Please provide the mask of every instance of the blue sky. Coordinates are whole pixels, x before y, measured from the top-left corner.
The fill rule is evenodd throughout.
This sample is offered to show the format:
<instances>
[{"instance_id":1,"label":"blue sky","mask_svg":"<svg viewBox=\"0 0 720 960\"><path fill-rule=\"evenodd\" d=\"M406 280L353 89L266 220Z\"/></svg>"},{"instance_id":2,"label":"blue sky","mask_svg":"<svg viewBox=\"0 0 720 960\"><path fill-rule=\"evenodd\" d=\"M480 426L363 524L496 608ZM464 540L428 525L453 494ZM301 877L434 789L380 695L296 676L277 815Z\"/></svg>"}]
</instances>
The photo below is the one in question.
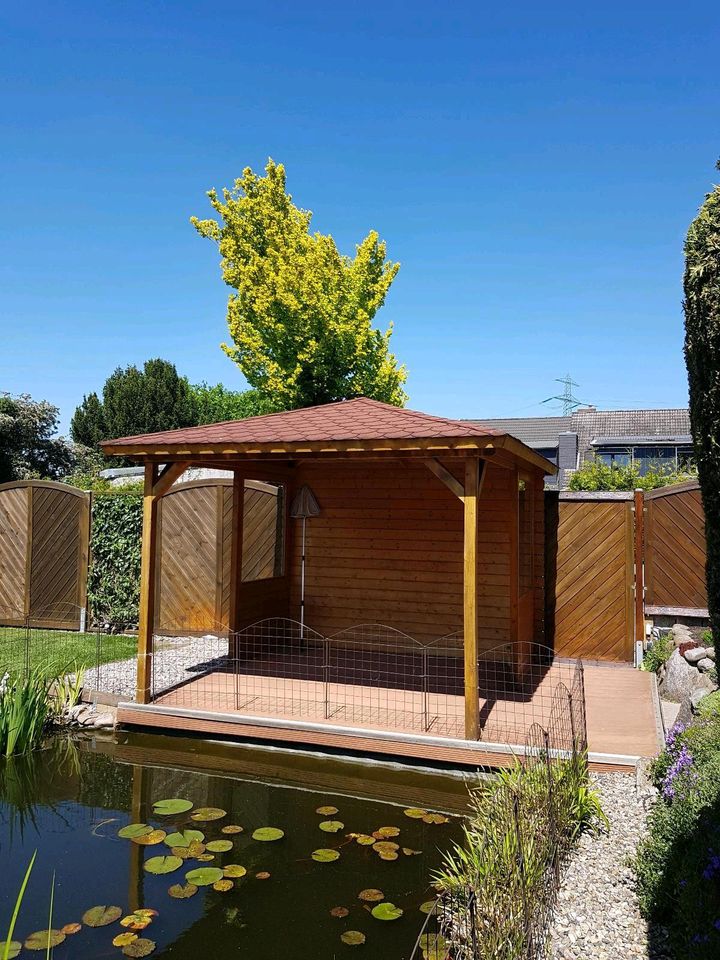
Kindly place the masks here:
<instances>
[{"instance_id":1,"label":"blue sky","mask_svg":"<svg viewBox=\"0 0 720 960\"><path fill-rule=\"evenodd\" d=\"M549 410L538 403L556 389L553 378L572 373L582 399L606 408L686 404L681 312L682 242L688 224L717 174L713 166L720 152L719 27L715 3L489 3L266 4L77 0L68 3L0 4L0 390L27 392L60 405L64 428L83 394L100 387L115 366L164 356L191 378L242 388L243 378L218 347L226 336L224 287L214 246L196 235L187 218L210 214L204 191L230 184L246 164L260 169L269 155L285 164L296 203L315 212L313 224L347 252L373 227L402 266L378 323L395 322L394 349L409 368L410 406L449 416L533 415Z\"/></svg>"}]
</instances>

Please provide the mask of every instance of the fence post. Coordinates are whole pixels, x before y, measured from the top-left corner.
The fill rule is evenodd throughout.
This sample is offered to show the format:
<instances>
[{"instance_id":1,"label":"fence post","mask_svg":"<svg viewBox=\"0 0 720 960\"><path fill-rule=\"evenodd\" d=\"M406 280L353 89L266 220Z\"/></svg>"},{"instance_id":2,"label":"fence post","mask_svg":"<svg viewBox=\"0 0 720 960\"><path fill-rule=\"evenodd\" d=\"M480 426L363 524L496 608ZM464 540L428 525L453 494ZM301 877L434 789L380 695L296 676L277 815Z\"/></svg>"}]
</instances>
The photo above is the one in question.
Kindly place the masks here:
<instances>
[{"instance_id":1,"label":"fence post","mask_svg":"<svg viewBox=\"0 0 720 960\"><path fill-rule=\"evenodd\" d=\"M323 664L322 671L323 675L324 697L324 713L325 719L329 719L329 680L330 664L329 660L330 650L330 640L326 637L323 641Z\"/></svg>"},{"instance_id":2,"label":"fence post","mask_svg":"<svg viewBox=\"0 0 720 960\"><path fill-rule=\"evenodd\" d=\"M427 647L423 645L422 652L422 664L421 668L422 674L423 714L423 728L426 733L429 729L429 656Z\"/></svg>"},{"instance_id":3,"label":"fence post","mask_svg":"<svg viewBox=\"0 0 720 960\"><path fill-rule=\"evenodd\" d=\"M523 849L523 841L520 822L519 800L517 794L513 792L512 805L518 855L518 866L520 875L523 912L526 934L526 938L524 955L532 957L532 943L533 942L531 921L527 899L527 887L526 868Z\"/></svg>"},{"instance_id":4,"label":"fence post","mask_svg":"<svg viewBox=\"0 0 720 960\"><path fill-rule=\"evenodd\" d=\"M644 599L645 595L644 572L644 496L642 489L635 489L634 494L634 582L635 640L636 645L644 642L645 633Z\"/></svg>"},{"instance_id":5,"label":"fence post","mask_svg":"<svg viewBox=\"0 0 720 960\"><path fill-rule=\"evenodd\" d=\"M31 636L30 617L25 617L25 639L24 662L24 674L25 678L29 677L31 660L30 653Z\"/></svg>"}]
</instances>

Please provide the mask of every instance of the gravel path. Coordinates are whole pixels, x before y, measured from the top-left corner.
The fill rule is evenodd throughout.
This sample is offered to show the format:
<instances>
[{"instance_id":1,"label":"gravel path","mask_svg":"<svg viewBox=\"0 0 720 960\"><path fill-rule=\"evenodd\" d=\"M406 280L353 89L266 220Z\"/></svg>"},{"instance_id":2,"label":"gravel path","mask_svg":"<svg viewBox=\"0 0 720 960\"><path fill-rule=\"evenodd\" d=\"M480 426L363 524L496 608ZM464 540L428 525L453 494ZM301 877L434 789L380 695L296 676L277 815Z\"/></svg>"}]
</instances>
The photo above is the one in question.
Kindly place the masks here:
<instances>
[{"instance_id":1,"label":"gravel path","mask_svg":"<svg viewBox=\"0 0 720 960\"><path fill-rule=\"evenodd\" d=\"M220 662L228 653L228 639L207 635L202 637L156 638L153 662L153 687L156 692L180 682L208 669L215 662ZM134 658L104 664L98 669L92 668L85 671L84 682L86 688L114 694L133 701L135 695L137 663Z\"/></svg>"},{"instance_id":2,"label":"gravel path","mask_svg":"<svg viewBox=\"0 0 720 960\"><path fill-rule=\"evenodd\" d=\"M633 887L633 874L627 863L644 829L646 813L643 799L638 796L636 778L626 773L593 774L592 779L600 791L603 807L611 825L609 834L583 836L565 869L551 933L553 960L626 960L631 957L646 960L671 960L664 945L664 931L654 929L650 932L639 911Z\"/></svg>"}]
</instances>

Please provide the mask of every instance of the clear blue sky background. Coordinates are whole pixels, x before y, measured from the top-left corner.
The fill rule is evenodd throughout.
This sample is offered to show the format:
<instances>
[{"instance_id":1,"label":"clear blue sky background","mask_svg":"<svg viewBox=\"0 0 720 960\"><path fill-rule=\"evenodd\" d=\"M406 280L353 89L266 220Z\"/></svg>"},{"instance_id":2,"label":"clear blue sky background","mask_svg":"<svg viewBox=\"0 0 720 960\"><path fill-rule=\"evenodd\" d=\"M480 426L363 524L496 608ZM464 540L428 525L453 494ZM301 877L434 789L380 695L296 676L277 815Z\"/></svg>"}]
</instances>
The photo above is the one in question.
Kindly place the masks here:
<instances>
[{"instance_id":1,"label":"clear blue sky background","mask_svg":"<svg viewBox=\"0 0 720 960\"><path fill-rule=\"evenodd\" d=\"M686 404L686 384L682 353L681 277L683 233L714 178L720 147L720 33L716 3L397 3L207 3L98 0L31 4L12 1L0 4L0 193L0 390L29 393L60 405L64 428L83 394L100 387L114 367L160 355L192 379L243 387L241 375L218 347L225 336L225 296L214 246L196 235L187 218L209 213L205 190L230 184L246 164L259 169L268 156L285 163L296 203L315 212L314 228L331 233L348 254L371 227L378 230L402 268L378 321L395 323L394 348L409 368L411 406L451 416L533 415L568 370L579 383L578 396L603 407Z\"/></svg>"}]
</instances>

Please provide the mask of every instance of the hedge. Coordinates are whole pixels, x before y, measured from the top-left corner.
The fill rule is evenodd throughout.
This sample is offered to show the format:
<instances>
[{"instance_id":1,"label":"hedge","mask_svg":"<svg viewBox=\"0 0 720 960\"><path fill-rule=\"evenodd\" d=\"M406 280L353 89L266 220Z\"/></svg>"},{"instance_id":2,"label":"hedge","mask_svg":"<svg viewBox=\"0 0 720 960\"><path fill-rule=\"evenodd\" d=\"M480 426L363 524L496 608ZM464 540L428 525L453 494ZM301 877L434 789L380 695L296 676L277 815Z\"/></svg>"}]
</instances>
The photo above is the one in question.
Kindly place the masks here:
<instances>
[{"instance_id":1,"label":"hedge","mask_svg":"<svg viewBox=\"0 0 720 960\"><path fill-rule=\"evenodd\" d=\"M122 627L136 624L138 620L142 525L142 496L135 492L117 491L93 494L90 548L91 558L88 579L88 602L93 624L106 623L114 627Z\"/></svg>"}]
</instances>

